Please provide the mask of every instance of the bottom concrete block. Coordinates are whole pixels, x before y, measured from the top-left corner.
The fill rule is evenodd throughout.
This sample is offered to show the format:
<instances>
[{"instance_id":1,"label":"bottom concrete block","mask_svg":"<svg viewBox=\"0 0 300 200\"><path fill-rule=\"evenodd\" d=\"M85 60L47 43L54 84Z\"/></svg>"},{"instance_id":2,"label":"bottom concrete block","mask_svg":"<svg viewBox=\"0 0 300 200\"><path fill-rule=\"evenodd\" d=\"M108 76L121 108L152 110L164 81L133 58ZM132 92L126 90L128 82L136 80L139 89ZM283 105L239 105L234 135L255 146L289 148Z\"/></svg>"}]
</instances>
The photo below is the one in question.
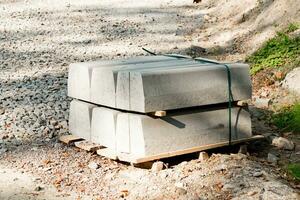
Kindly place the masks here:
<instances>
[{"instance_id":1,"label":"bottom concrete block","mask_svg":"<svg viewBox=\"0 0 300 200\"><path fill-rule=\"evenodd\" d=\"M77 100L73 100L70 104L69 124L69 132L72 134L87 140L91 140L91 130L92 112L93 108L98 107L94 105L84 102Z\"/></svg>"},{"instance_id":2,"label":"bottom concrete block","mask_svg":"<svg viewBox=\"0 0 300 200\"><path fill-rule=\"evenodd\" d=\"M153 118L149 116L140 114L124 113L119 114L117 120L117 127L116 131L117 141L117 153L127 153L133 156L141 157L148 156L175 151L191 148L203 145L207 145L221 142L225 142L229 140L228 119L228 108L214 108L213 110L196 109L192 111L177 111L169 112L166 117L158 118ZM252 137L251 128L251 121L249 112L242 108L232 108L232 140L247 138Z\"/></svg>"}]
</instances>

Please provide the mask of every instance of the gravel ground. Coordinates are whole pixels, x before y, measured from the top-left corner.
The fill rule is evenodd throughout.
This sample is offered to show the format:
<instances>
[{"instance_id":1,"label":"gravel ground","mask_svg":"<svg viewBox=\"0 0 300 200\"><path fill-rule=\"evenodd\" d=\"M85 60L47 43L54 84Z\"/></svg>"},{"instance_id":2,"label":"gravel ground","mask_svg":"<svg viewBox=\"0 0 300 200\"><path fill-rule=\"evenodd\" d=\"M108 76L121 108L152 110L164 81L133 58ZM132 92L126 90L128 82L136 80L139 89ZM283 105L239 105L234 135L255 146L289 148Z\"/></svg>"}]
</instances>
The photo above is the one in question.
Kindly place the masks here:
<instances>
[{"instance_id":1,"label":"gravel ground","mask_svg":"<svg viewBox=\"0 0 300 200\"><path fill-rule=\"evenodd\" d=\"M101 59L111 59L144 55L141 46L160 52L172 51L172 49L182 49L191 44L184 38L185 27L181 23L188 22L187 27L202 21L194 16L197 10L196 6L191 7L189 1L150 1L152 2L142 1L137 4L132 1L102 1L90 0L86 1L78 0L72 2L58 0L54 1L1 1L0 8L0 95L0 143L9 143L20 144L26 141L31 141L37 138L51 138L67 132L67 124L69 100L66 96L67 68L70 63Z\"/></svg>"},{"instance_id":2,"label":"gravel ground","mask_svg":"<svg viewBox=\"0 0 300 200\"><path fill-rule=\"evenodd\" d=\"M39 185L53 184L57 189L61 196L68 196L75 192L80 197L85 197L89 195L91 199L201 199L278 199L295 200L299 198L298 193L279 177L280 168L271 167L264 159L260 160L254 157L250 157L243 154L233 154L229 155L221 154L213 154L207 161L202 161L195 159L188 162L184 160L179 164L163 170L156 172L150 170L137 168L120 163L71 147L56 143L57 144L24 145L1 155L0 166L16 169L23 173L34 174L37 180L40 180Z\"/></svg>"},{"instance_id":3,"label":"gravel ground","mask_svg":"<svg viewBox=\"0 0 300 200\"><path fill-rule=\"evenodd\" d=\"M144 1L122 0L72 0L28 0L24 1L12 0L0 0L0 164L2 172L0 177L14 177L20 173L39 182L28 181L33 193L16 189L12 194L4 193L8 188L0 184L0 199L11 199L20 193L26 195L17 197L25 199L63 199L76 197L91 199L225 199L297 199L296 192L291 186L283 181L275 167L240 154L228 155L214 155L206 162L201 162L197 159L187 162L159 172L136 168L109 160L74 148L64 146L56 142L57 136L68 132L68 113L70 100L66 95L67 71L69 63L101 59L112 59L136 56L146 54L140 49L143 47L163 53L172 52L179 53L186 52L192 44L199 44L199 36L210 38L210 33L198 29L217 22L210 16L205 16L206 10L201 12L200 5L193 5L191 0L162 0ZM40 185L57 187L55 192L50 188L42 192L33 190ZM41 195L48 192L53 198ZM18 173L11 171L2 169L17 169ZM204 40L207 46L214 43ZM22 184L28 184L26 177ZM198 35L194 39L191 35Z\"/></svg>"}]
</instances>

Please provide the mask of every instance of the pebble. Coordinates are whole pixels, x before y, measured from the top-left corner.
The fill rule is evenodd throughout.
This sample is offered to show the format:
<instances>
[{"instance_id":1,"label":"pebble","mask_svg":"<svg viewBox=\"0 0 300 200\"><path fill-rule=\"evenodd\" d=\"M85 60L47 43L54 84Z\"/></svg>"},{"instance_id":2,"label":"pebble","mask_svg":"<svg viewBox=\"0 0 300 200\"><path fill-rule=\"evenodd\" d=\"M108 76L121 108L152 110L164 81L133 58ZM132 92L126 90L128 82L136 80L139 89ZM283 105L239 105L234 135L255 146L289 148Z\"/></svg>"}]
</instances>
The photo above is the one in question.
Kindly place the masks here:
<instances>
[{"instance_id":1,"label":"pebble","mask_svg":"<svg viewBox=\"0 0 300 200\"><path fill-rule=\"evenodd\" d=\"M5 148L1 148L0 151L0 155L8 151L9 150Z\"/></svg>"},{"instance_id":2,"label":"pebble","mask_svg":"<svg viewBox=\"0 0 300 200\"><path fill-rule=\"evenodd\" d=\"M257 97L254 102L254 105L259 108L266 108L270 105L271 99Z\"/></svg>"},{"instance_id":3,"label":"pebble","mask_svg":"<svg viewBox=\"0 0 300 200\"><path fill-rule=\"evenodd\" d=\"M279 159L278 157L271 153L268 153L268 157L267 158L268 162L270 162L274 164L277 164Z\"/></svg>"},{"instance_id":4,"label":"pebble","mask_svg":"<svg viewBox=\"0 0 300 200\"><path fill-rule=\"evenodd\" d=\"M95 170L99 168L99 165L98 164L94 162L90 162L88 165L89 168L93 170Z\"/></svg>"},{"instance_id":5,"label":"pebble","mask_svg":"<svg viewBox=\"0 0 300 200\"><path fill-rule=\"evenodd\" d=\"M183 195L187 194L187 190L183 188L177 187L176 186L176 190L175 190L178 195Z\"/></svg>"},{"instance_id":6,"label":"pebble","mask_svg":"<svg viewBox=\"0 0 300 200\"><path fill-rule=\"evenodd\" d=\"M162 170L164 166L164 163L160 161L156 161L158 162L154 162L152 165L151 170L153 172L158 172Z\"/></svg>"},{"instance_id":7,"label":"pebble","mask_svg":"<svg viewBox=\"0 0 300 200\"><path fill-rule=\"evenodd\" d=\"M0 115L3 115L5 113L5 109L1 107L0 108Z\"/></svg>"},{"instance_id":8,"label":"pebble","mask_svg":"<svg viewBox=\"0 0 300 200\"><path fill-rule=\"evenodd\" d=\"M264 174L260 171L261 172L254 172L253 175L255 177L259 177L263 175Z\"/></svg>"},{"instance_id":9,"label":"pebble","mask_svg":"<svg viewBox=\"0 0 300 200\"><path fill-rule=\"evenodd\" d=\"M40 191L44 189L43 187L39 186L38 186L33 190L36 191Z\"/></svg>"},{"instance_id":10,"label":"pebble","mask_svg":"<svg viewBox=\"0 0 300 200\"><path fill-rule=\"evenodd\" d=\"M199 159L200 161L204 161L209 159L209 155L205 152L200 152L199 155Z\"/></svg>"}]
</instances>

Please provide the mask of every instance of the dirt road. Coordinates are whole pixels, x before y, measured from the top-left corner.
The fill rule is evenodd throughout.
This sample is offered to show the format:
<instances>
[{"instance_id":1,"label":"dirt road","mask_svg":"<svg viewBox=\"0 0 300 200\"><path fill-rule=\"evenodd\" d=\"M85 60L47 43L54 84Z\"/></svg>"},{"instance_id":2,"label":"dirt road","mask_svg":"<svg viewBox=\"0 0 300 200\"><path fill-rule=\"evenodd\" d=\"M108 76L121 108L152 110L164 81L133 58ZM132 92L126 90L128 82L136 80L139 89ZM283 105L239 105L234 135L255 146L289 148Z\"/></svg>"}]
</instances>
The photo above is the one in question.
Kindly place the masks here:
<instances>
[{"instance_id":1,"label":"dirt road","mask_svg":"<svg viewBox=\"0 0 300 200\"><path fill-rule=\"evenodd\" d=\"M142 169L138 169L78 150L72 147L66 147L56 143L57 136L68 132L69 99L66 94L67 72L69 63L101 59L112 59L147 54L140 49L144 47L161 53L186 53L191 45L204 46L212 53L223 54L230 54L229 59L237 60L243 58L245 51L240 51L239 41L253 41L257 44L275 33L276 27L270 26L253 35L253 30L266 24L254 23L255 19L250 17L259 15L258 8L265 6L275 7L280 3L288 6L290 1L268 1L259 4L254 0L248 0L245 5L237 6L236 1L230 1L225 5L223 0L213 1L208 0L198 5L193 5L191 0L100 0L0 0L0 181L0 199L77 199L117 199L121 198L132 199L222 199L226 198L271 199L296 199L297 195L295 190L281 178L275 167L265 164L265 160L258 160L254 157L243 156L239 154L229 155L222 154L213 155L208 162L203 163L196 159L188 162L182 160L181 164L159 172ZM246 13L246 22L241 23L241 19L237 17ZM97 164L98 169L92 169L88 166L91 162ZM297 11L296 5L286 15L293 15L293 10ZM246 167L240 168L241 162ZM235 15L231 10L240 13ZM257 19L264 19L264 15Z\"/></svg>"}]
</instances>

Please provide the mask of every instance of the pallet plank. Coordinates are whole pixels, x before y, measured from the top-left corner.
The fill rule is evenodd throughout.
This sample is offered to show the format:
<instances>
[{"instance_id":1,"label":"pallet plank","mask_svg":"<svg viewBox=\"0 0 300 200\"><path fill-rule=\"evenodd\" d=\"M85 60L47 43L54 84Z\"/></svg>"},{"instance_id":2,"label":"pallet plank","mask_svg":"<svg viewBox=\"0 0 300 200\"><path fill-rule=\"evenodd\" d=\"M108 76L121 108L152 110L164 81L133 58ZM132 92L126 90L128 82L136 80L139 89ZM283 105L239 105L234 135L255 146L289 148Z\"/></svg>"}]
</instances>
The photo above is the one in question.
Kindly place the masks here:
<instances>
[{"instance_id":1,"label":"pallet plank","mask_svg":"<svg viewBox=\"0 0 300 200\"><path fill-rule=\"evenodd\" d=\"M82 138L74 135L64 135L59 137L59 141L60 141L68 145L72 143L77 142L83 140Z\"/></svg>"},{"instance_id":2,"label":"pallet plank","mask_svg":"<svg viewBox=\"0 0 300 200\"><path fill-rule=\"evenodd\" d=\"M83 141L75 142L75 146L81 149L85 150L89 152L93 152L98 150L99 149L103 148L104 147L98 144L92 143L94 142L86 141L85 140Z\"/></svg>"},{"instance_id":3,"label":"pallet plank","mask_svg":"<svg viewBox=\"0 0 300 200\"><path fill-rule=\"evenodd\" d=\"M103 148L98 150L97 149L97 154L101 156L103 156L113 160L117 160L118 159L117 155L115 151L108 148Z\"/></svg>"},{"instance_id":4,"label":"pallet plank","mask_svg":"<svg viewBox=\"0 0 300 200\"><path fill-rule=\"evenodd\" d=\"M227 141L225 142L223 142L212 144L200 146L187 149L181 150L165 153L160 154L151 156L143 157L136 157L126 153L118 153L118 159L122 161L129 162L135 164L146 162L150 161L157 160L164 158L172 157L180 155L192 153L201 151L209 149L221 147L229 145L229 142ZM255 140L262 139L265 137L261 135L257 135L250 138L248 138L236 140L231 141L231 144L235 144L252 141Z\"/></svg>"}]
</instances>

